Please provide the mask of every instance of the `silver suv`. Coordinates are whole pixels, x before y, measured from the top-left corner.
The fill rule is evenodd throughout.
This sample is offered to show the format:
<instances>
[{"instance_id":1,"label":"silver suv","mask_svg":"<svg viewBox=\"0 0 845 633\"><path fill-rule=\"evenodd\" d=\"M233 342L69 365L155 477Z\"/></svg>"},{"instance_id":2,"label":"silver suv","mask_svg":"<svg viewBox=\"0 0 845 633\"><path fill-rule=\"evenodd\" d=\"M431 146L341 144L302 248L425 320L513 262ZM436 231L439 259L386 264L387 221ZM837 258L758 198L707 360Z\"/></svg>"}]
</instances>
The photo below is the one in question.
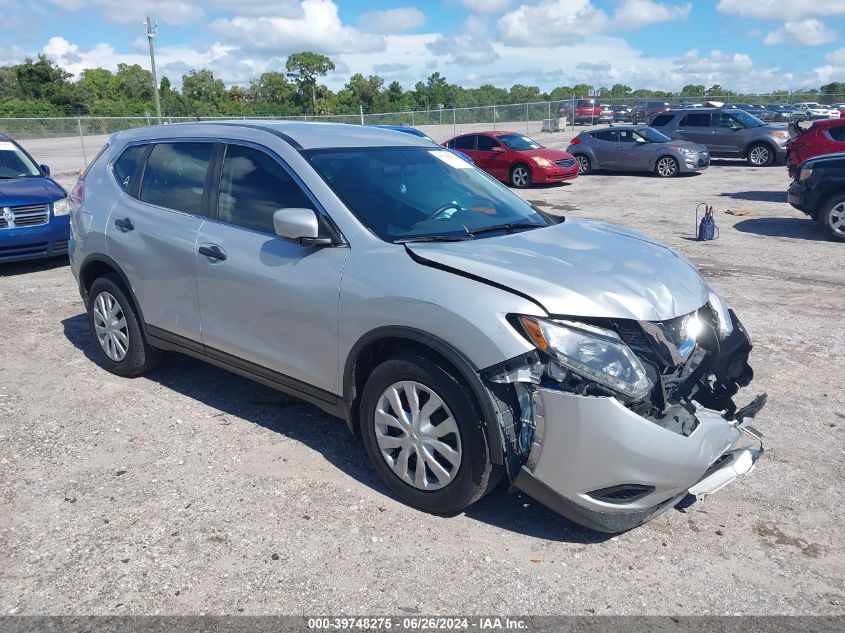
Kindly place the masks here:
<instances>
[{"instance_id":1,"label":"silver suv","mask_svg":"<svg viewBox=\"0 0 845 633\"><path fill-rule=\"evenodd\" d=\"M791 135L785 127L768 124L745 111L738 108L698 108L694 109L671 110L657 115L651 122L651 126L673 139L687 140L706 146L713 157L745 158L751 166L768 166L774 163L784 163L786 158L786 144Z\"/></svg>"},{"instance_id":2,"label":"silver suv","mask_svg":"<svg viewBox=\"0 0 845 633\"><path fill-rule=\"evenodd\" d=\"M153 369L165 349L191 355L296 396L344 419L361 438L373 465L387 486L406 503L430 512L450 514L466 508L507 476L517 487L571 519L596 530L621 531L647 521L688 495L713 492L751 469L763 450L750 424L764 397L739 410L732 397L753 378L747 360L752 344L738 320L687 259L644 236L608 224L547 215L459 157L421 138L388 130L348 125L281 122L202 122L116 133L72 193L71 265L88 312L93 341L105 368L121 376L137 376Z\"/></svg>"}]
</instances>

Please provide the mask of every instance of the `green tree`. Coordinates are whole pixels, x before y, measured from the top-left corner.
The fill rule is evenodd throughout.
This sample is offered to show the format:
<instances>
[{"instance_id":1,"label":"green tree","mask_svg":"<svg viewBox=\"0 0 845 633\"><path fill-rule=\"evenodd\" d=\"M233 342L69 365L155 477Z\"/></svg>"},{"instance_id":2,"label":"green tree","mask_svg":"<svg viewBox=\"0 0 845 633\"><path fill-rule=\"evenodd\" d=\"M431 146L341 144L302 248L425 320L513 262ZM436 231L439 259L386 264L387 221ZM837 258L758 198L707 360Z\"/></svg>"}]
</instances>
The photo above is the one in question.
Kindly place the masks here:
<instances>
[{"instance_id":1,"label":"green tree","mask_svg":"<svg viewBox=\"0 0 845 633\"><path fill-rule=\"evenodd\" d=\"M683 87L681 91L681 96L688 97L694 97L703 96L705 93L705 85L688 84Z\"/></svg>"},{"instance_id":2,"label":"green tree","mask_svg":"<svg viewBox=\"0 0 845 633\"><path fill-rule=\"evenodd\" d=\"M0 99L9 99L20 95L20 91L16 74L13 67L0 67Z\"/></svg>"},{"instance_id":3,"label":"green tree","mask_svg":"<svg viewBox=\"0 0 845 633\"><path fill-rule=\"evenodd\" d=\"M316 114L317 110L317 100L316 96L317 88L317 78L326 76L331 71L335 70L335 65L328 56L305 51L292 54L286 61L287 76L297 84L301 92L310 94L311 100L312 112Z\"/></svg>"},{"instance_id":4,"label":"green tree","mask_svg":"<svg viewBox=\"0 0 845 633\"><path fill-rule=\"evenodd\" d=\"M112 74L109 70L100 68L89 68L83 70L77 83L84 99L90 108L96 102L109 98L110 94L110 85L114 78Z\"/></svg>"},{"instance_id":5,"label":"green tree","mask_svg":"<svg viewBox=\"0 0 845 633\"><path fill-rule=\"evenodd\" d=\"M148 103L152 102L154 94L151 72L136 64L131 65L123 63L119 63L115 74L110 84L109 94L112 99L118 100L122 99L135 102Z\"/></svg>"},{"instance_id":6,"label":"green tree","mask_svg":"<svg viewBox=\"0 0 845 633\"><path fill-rule=\"evenodd\" d=\"M192 70L186 75L182 75L182 94L196 106L203 105L207 108L197 108L216 112L226 97L226 89L222 80L214 78L213 72L205 68L199 70Z\"/></svg>"},{"instance_id":7,"label":"green tree","mask_svg":"<svg viewBox=\"0 0 845 633\"><path fill-rule=\"evenodd\" d=\"M286 77L283 73L272 71L261 73L258 79L251 80L246 92L246 100L257 112L282 114L290 112L295 90L292 84L288 82Z\"/></svg>"}]
</instances>

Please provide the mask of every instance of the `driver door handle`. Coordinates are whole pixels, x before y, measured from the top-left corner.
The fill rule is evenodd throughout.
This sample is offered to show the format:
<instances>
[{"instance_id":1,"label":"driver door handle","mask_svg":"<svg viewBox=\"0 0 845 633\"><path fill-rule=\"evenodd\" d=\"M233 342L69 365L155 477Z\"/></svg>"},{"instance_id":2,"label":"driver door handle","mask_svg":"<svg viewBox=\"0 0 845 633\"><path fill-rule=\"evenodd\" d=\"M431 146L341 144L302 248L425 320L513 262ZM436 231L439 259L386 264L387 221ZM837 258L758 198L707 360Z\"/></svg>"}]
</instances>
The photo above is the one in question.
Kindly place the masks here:
<instances>
[{"instance_id":1,"label":"driver door handle","mask_svg":"<svg viewBox=\"0 0 845 633\"><path fill-rule=\"evenodd\" d=\"M207 257L210 259L218 261L223 261L227 259L226 253L217 245L212 244L210 245L199 246L198 253Z\"/></svg>"},{"instance_id":2,"label":"driver door handle","mask_svg":"<svg viewBox=\"0 0 845 633\"><path fill-rule=\"evenodd\" d=\"M130 218L126 217L127 218L117 219L114 222L115 226L123 232L133 231L135 227L134 224Z\"/></svg>"}]
</instances>

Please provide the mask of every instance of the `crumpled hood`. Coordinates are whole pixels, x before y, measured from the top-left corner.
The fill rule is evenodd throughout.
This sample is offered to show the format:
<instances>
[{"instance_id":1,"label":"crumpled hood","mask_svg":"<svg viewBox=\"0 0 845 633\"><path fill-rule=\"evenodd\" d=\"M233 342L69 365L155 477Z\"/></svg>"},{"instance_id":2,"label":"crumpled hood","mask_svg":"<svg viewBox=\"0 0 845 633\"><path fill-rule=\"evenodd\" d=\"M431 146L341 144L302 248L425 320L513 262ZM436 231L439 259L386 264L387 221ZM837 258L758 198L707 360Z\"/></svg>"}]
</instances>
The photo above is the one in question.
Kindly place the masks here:
<instances>
[{"instance_id":1,"label":"crumpled hood","mask_svg":"<svg viewBox=\"0 0 845 633\"><path fill-rule=\"evenodd\" d=\"M0 179L0 207L45 204L58 200L66 196L64 189L51 179L44 177Z\"/></svg>"},{"instance_id":2,"label":"crumpled hood","mask_svg":"<svg viewBox=\"0 0 845 633\"><path fill-rule=\"evenodd\" d=\"M670 319L694 311L708 300L709 287L689 260L668 247L628 229L597 221L569 219L558 225L506 235L460 242L407 244L408 248L419 258L458 270L515 290L536 300L552 315L616 318L655 321Z\"/></svg>"}]
</instances>

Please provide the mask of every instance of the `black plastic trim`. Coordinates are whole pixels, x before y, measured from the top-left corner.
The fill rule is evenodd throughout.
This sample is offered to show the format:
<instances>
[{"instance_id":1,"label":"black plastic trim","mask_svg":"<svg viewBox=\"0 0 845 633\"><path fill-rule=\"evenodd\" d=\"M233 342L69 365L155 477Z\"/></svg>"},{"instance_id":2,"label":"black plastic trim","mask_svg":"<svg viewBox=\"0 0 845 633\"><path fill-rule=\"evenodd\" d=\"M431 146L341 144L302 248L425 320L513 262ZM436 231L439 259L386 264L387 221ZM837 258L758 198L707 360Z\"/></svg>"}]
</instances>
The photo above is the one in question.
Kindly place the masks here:
<instances>
[{"instance_id":1,"label":"black plastic trim","mask_svg":"<svg viewBox=\"0 0 845 633\"><path fill-rule=\"evenodd\" d=\"M234 122L213 122L205 121L208 123L212 123L219 125L247 128L261 131L269 133L285 141L298 152L304 149L298 142L288 135L282 132L265 126L249 124L245 124Z\"/></svg>"},{"instance_id":2,"label":"black plastic trim","mask_svg":"<svg viewBox=\"0 0 845 633\"><path fill-rule=\"evenodd\" d=\"M424 331L402 326L386 326L371 331L360 338L352 348L344 364L343 377L343 400L349 407L359 394L355 393L354 374L356 362L363 349L381 339L403 338L428 347L448 360L457 369L472 391L479 405L487 427L491 461L498 465L503 465L504 445L502 435L503 419L493 401L490 393L480 378L479 369L463 354L445 341ZM354 429L354 421L349 417L350 428Z\"/></svg>"}]
</instances>

